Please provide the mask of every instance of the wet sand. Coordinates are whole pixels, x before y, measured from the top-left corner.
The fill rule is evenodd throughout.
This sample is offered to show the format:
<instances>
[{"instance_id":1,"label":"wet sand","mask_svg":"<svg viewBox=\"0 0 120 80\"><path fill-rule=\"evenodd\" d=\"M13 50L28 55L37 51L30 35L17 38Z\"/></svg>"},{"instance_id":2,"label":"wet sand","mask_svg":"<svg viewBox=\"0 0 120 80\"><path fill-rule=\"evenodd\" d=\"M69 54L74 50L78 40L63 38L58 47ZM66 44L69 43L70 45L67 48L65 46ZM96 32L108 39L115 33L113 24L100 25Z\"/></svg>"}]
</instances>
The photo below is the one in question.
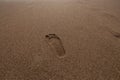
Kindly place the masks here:
<instances>
[{"instance_id":1,"label":"wet sand","mask_svg":"<svg viewBox=\"0 0 120 80\"><path fill-rule=\"evenodd\" d=\"M45 0L27 1L21 0L23 1L13 1L8 0L4 1L2 0L0 2L0 80L120 80L120 0ZM44 36L50 34L55 34L61 38L63 46L64 46L65 52L64 58L59 58L57 54L54 51L47 43Z\"/></svg>"}]
</instances>

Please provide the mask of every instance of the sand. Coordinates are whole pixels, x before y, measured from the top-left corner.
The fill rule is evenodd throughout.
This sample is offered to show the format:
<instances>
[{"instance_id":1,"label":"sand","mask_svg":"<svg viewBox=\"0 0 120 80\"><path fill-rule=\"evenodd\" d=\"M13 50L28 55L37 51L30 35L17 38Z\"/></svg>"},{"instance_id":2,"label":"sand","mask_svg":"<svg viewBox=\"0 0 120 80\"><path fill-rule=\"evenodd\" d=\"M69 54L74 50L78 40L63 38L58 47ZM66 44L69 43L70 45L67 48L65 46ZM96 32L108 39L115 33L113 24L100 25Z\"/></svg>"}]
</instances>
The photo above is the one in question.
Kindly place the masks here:
<instances>
[{"instance_id":1,"label":"sand","mask_svg":"<svg viewBox=\"0 0 120 80\"><path fill-rule=\"evenodd\" d=\"M120 0L35 0L6 0L1 0L0 3L0 80L120 80ZM55 34L61 38L63 46L64 46L65 52L64 58L59 58L57 54L50 47L45 40L45 35L49 34Z\"/></svg>"}]
</instances>

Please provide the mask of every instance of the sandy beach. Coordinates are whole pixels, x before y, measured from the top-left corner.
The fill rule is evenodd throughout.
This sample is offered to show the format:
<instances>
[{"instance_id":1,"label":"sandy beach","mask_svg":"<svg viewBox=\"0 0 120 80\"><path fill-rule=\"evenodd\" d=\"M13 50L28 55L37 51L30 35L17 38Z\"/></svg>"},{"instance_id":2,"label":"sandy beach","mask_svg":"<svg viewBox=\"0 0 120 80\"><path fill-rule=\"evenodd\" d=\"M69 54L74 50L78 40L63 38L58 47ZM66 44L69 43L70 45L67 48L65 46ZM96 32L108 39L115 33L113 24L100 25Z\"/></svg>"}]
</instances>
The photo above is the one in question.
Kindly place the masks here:
<instances>
[{"instance_id":1,"label":"sandy beach","mask_svg":"<svg viewBox=\"0 0 120 80\"><path fill-rule=\"evenodd\" d=\"M120 80L120 0L0 0L0 80ZM54 39L54 35L47 35L50 34L56 34L59 38ZM60 59L59 55L65 56ZM45 40L47 36L48 40Z\"/></svg>"}]
</instances>

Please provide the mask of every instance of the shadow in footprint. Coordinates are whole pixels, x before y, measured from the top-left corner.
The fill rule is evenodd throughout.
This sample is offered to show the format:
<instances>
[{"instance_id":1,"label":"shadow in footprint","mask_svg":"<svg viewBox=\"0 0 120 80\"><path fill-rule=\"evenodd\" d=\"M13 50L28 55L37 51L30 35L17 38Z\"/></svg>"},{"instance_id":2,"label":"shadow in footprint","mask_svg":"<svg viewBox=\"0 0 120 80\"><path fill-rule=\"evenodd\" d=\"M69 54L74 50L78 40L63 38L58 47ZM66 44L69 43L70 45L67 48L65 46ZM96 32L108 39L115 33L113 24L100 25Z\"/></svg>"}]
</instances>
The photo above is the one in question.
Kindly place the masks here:
<instances>
[{"instance_id":1,"label":"shadow in footprint","mask_svg":"<svg viewBox=\"0 0 120 80\"><path fill-rule=\"evenodd\" d=\"M56 54L59 58L63 58L65 55L65 51L64 47L62 43L62 40L55 34L49 34L45 36L46 40L49 45L56 53Z\"/></svg>"}]
</instances>

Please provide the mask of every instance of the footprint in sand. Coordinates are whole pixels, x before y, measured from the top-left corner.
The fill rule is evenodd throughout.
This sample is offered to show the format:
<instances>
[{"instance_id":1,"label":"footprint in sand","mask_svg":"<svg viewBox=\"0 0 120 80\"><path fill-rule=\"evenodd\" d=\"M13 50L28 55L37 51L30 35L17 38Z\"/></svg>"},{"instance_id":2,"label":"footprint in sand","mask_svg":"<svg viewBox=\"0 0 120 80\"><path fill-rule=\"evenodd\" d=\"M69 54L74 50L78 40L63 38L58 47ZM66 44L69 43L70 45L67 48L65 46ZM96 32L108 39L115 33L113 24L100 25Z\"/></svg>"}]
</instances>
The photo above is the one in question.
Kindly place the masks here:
<instances>
[{"instance_id":1,"label":"footprint in sand","mask_svg":"<svg viewBox=\"0 0 120 80\"><path fill-rule=\"evenodd\" d=\"M120 39L120 33L116 32L112 32L113 36Z\"/></svg>"},{"instance_id":2,"label":"footprint in sand","mask_svg":"<svg viewBox=\"0 0 120 80\"><path fill-rule=\"evenodd\" d=\"M51 49L55 51L56 55L60 58L63 58L65 55L65 50L61 40L56 34L49 34L45 36L45 38L47 42L51 48Z\"/></svg>"},{"instance_id":3,"label":"footprint in sand","mask_svg":"<svg viewBox=\"0 0 120 80\"><path fill-rule=\"evenodd\" d=\"M113 36L119 39L120 39L120 33L112 30L113 29L111 29L107 27L105 27Z\"/></svg>"},{"instance_id":4,"label":"footprint in sand","mask_svg":"<svg viewBox=\"0 0 120 80\"><path fill-rule=\"evenodd\" d=\"M115 22L119 22L119 18L113 14L107 13L108 12L103 12L102 14L103 18L105 18L110 21Z\"/></svg>"}]
</instances>

